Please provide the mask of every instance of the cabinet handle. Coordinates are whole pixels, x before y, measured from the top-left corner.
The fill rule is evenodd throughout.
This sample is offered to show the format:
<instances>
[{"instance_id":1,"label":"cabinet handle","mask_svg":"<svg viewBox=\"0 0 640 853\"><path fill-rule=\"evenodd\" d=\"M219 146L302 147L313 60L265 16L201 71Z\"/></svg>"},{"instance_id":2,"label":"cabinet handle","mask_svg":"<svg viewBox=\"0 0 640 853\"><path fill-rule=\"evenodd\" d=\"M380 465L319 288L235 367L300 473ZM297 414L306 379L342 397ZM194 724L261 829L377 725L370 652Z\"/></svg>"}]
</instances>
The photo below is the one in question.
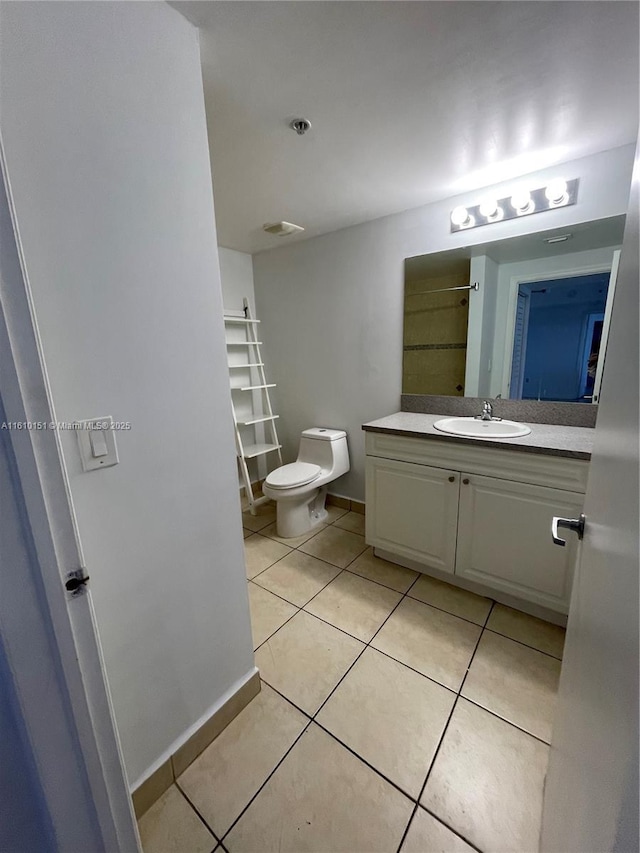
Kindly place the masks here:
<instances>
[{"instance_id":1,"label":"cabinet handle","mask_svg":"<svg viewBox=\"0 0 640 853\"><path fill-rule=\"evenodd\" d=\"M470 481L468 478L464 478L462 481L462 482L464 485L468 485Z\"/></svg>"},{"instance_id":2,"label":"cabinet handle","mask_svg":"<svg viewBox=\"0 0 640 853\"><path fill-rule=\"evenodd\" d=\"M456 482L455 481L455 476L449 476L448 479L450 483Z\"/></svg>"}]
</instances>

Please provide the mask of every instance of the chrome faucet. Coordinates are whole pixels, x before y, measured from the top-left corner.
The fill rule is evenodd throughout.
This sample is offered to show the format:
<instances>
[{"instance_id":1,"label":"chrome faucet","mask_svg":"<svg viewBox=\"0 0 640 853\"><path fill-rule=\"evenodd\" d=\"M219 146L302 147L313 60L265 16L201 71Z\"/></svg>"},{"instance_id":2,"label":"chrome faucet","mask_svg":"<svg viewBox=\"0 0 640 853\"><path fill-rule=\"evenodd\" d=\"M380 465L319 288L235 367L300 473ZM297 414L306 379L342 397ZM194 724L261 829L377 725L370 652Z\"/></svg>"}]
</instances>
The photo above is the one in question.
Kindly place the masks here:
<instances>
[{"instance_id":1,"label":"chrome faucet","mask_svg":"<svg viewBox=\"0 0 640 853\"><path fill-rule=\"evenodd\" d=\"M482 413L480 419L484 421L491 421L493 416L493 406L488 400L483 401Z\"/></svg>"}]
</instances>

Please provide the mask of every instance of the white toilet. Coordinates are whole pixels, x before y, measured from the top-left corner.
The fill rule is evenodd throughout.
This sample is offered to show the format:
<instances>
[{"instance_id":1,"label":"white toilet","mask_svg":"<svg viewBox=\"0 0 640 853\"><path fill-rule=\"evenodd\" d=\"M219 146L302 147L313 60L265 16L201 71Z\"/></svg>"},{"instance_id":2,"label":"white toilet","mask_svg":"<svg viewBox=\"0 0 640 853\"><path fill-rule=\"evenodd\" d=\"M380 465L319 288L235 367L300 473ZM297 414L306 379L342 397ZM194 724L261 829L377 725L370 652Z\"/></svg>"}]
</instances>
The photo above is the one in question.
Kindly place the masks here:
<instances>
[{"instance_id":1,"label":"white toilet","mask_svg":"<svg viewBox=\"0 0 640 853\"><path fill-rule=\"evenodd\" d=\"M328 483L349 471L350 467L346 436L346 431L315 427L302 431L297 461L278 468L270 473L263 485L263 494L277 502L277 534L284 538L297 537L311 530L327 517L325 502Z\"/></svg>"}]
</instances>

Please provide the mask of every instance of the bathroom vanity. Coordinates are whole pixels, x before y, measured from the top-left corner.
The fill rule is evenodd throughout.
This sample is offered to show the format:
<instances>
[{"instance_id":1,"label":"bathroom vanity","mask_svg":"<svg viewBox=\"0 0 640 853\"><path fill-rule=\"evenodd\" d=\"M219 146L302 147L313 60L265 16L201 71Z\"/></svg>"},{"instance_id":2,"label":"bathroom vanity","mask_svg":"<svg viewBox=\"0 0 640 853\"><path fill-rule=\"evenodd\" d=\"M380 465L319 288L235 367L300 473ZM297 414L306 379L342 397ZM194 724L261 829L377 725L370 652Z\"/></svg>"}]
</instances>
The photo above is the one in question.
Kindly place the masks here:
<instances>
[{"instance_id":1,"label":"bathroom vanity","mask_svg":"<svg viewBox=\"0 0 640 853\"><path fill-rule=\"evenodd\" d=\"M559 622L568 611L578 538L569 532L565 548L552 544L551 523L553 516L578 517L583 508L594 429L529 423L532 432L519 438L503 439L460 438L440 432L432 426L441 415L401 412L363 425L366 435L366 539L378 556Z\"/></svg>"}]
</instances>

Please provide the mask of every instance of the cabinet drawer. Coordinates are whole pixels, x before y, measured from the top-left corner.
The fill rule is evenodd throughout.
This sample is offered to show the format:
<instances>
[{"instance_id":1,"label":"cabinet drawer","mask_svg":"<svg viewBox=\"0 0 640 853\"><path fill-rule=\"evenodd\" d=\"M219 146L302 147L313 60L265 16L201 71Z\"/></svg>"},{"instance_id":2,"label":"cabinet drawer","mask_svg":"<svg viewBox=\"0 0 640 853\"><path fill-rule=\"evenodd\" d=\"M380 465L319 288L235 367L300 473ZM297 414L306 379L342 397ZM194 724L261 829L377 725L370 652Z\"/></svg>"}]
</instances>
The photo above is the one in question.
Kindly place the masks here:
<instances>
[{"instance_id":1,"label":"cabinet drawer","mask_svg":"<svg viewBox=\"0 0 640 853\"><path fill-rule=\"evenodd\" d=\"M553 545L550 532L553 515L575 517L582 511L582 497L573 493L534 485L517 483L469 474L461 474L456 575L484 584L555 610L568 612L573 567L576 555L577 537L567 536L567 547Z\"/></svg>"},{"instance_id":2,"label":"cabinet drawer","mask_svg":"<svg viewBox=\"0 0 640 853\"><path fill-rule=\"evenodd\" d=\"M367 431L365 441L367 455L489 476L584 494L586 490L589 462L585 460L526 452L516 449L504 449L484 446L481 442L471 445L426 437L417 438Z\"/></svg>"},{"instance_id":3,"label":"cabinet drawer","mask_svg":"<svg viewBox=\"0 0 640 853\"><path fill-rule=\"evenodd\" d=\"M454 571L460 473L422 465L368 457L366 467L367 512L366 517L366 542L371 545L450 573Z\"/></svg>"}]
</instances>

